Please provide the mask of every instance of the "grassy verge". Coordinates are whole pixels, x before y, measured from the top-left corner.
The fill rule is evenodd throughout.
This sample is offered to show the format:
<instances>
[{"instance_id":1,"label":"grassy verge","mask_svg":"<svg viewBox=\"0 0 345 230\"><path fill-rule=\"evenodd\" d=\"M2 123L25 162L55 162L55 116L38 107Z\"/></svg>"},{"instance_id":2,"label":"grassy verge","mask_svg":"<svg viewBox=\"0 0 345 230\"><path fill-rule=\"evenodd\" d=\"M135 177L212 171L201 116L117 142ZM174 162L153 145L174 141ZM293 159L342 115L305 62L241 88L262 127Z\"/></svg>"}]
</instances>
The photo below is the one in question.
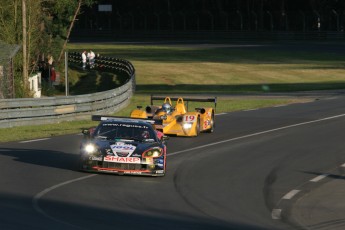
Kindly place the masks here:
<instances>
[{"instance_id":1,"label":"grassy verge","mask_svg":"<svg viewBox=\"0 0 345 230\"><path fill-rule=\"evenodd\" d=\"M264 99L260 98L246 98L242 97L238 98L218 97L217 99L216 112L217 113L231 112L256 108L261 108L274 106L279 105L301 102L301 99L287 98L268 98ZM119 112L114 115L119 116L129 116L130 112L138 106L143 106L144 109L145 106L150 104L150 95L138 95L138 94L132 97L130 105L126 108ZM214 103L208 102L188 102L189 111L193 111L197 107L215 107ZM163 101L154 101L154 105L161 105ZM174 100L172 103L175 104Z\"/></svg>"},{"instance_id":2,"label":"grassy verge","mask_svg":"<svg viewBox=\"0 0 345 230\"><path fill-rule=\"evenodd\" d=\"M80 133L83 128L88 128L94 126L96 126L98 122L96 122L89 120L84 121L62 122L58 124L54 124L34 126L30 126L16 127L4 129L0 129L0 142L5 142L23 140L28 140L67 134ZM267 99L233 99L221 98L218 100L216 112L218 113L227 112L257 108L267 107L271 106L291 103L295 103L297 101L294 99L273 99L275 98ZM121 111L112 115L121 116L129 116L130 112L134 109L139 105L145 106L150 104L150 96L146 95L136 95L132 97L130 105ZM200 106L200 104L194 103L190 103L188 108L192 108ZM215 107L212 103L205 104L205 106Z\"/></svg>"},{"instance_id":3,"label":"grassy verge","mask_svg":"<svg viewBox=\"0 0 345 230\"><path fill-rule=\"evenodd\" d=\"M136 68L137 84L137 93L178 93L209 93L226 94L248 92L285 92L309 90L339 89L345 87L344 70L345 56L340 52L329 49L327 45L334 47L337 45L301 43L303 44L258 43L254 45L246 44L238 44L232 45L226 44L196 45L130 45L108 44L97 45L93 44L69 44L71 51L80 50L84 47L90 47L101 55L121 58L131 61Z\"/></svg>"},{"instance_id":4,"label":"grassy verge","mask_svg":"<svg viewBox=\"0 0 345 230\"><path fill-rule=\"evenodd\" d=\"M121 58L131 61L136 69L137 90L130 105L116 115L121 116L128 116L131 110L138 105L149 105L149 94L178 94L183 93L220 95L217 106L218 113L272 106L297 102L293 99L271 98L267 99L257 98L221 98L222 94L253 92L265 94L267 92L285 92L309 90L341 89L345 88L344 68L345 57L341 51L337 51L337 44L299 43L282 44L276 43L240 44L202 44L180 45L151 45L97 44L68 44L69 51L80 51L86 49L91 49L104 56ZM7 129L0 129L0 142L41 138L57 135L80 132L82 128L94 126L95 122L87 121L76 121L74 122L64 122L59 124L25 127L18 127ZM69 73L71 94L78 94L91 93L115 87L124 81L123 76L117 76L110 73L100 73L96 71L85 72L71 69Z\"/></svg>"}]
</instances>

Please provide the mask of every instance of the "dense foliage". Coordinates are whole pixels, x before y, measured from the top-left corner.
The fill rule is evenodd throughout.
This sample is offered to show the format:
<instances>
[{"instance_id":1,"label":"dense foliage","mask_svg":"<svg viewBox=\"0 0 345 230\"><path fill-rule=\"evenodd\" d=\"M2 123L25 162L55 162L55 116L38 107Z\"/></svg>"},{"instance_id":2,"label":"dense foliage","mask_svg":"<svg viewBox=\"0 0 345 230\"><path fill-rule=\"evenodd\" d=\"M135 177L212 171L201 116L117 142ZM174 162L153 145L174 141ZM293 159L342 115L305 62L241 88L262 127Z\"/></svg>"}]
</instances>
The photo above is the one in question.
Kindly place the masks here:
<instances>
[{"instance_id":1,"label":"dense foliage","mask_svg":"<svg viewBox=\"0 0 345 230\"><path fill-rule=\"evenodd\" d=\"M63 44L66 39L67 32L73 20L75 14L79 14L79 5L91 6L96 0L8 0L2 0L0 7L0 40L9 44L23 44L23 12L25 12L26 24L27 28L26 33L27 61L23 62L23 55L19 52L15 60L15 80L17 97L25 96L23 79L22 77L23 63L26 63L29 74L36 68L38 62L45 59L50 55L57 57L63 48ZM26 11L22 10L23 1L26 6Z\"/></svg>"}]
</instances>

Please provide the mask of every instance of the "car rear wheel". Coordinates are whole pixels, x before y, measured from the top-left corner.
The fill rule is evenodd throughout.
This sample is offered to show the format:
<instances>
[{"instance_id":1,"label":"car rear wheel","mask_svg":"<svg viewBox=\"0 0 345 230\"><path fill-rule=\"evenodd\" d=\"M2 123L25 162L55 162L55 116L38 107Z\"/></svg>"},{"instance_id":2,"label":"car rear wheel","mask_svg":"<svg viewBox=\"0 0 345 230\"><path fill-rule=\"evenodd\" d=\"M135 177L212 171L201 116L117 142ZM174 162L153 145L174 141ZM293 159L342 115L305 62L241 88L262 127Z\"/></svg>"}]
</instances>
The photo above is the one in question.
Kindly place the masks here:
<instances>
[{"instance_id":1,"label":"car rear wheel","mask_svg":"<svg viewBox=\"0 0 345 230\"><path fill-rule=\"evenodd\" d=\"M212 127L205 132L212 133L214 132L214 116L213 114L210 122L210 125Z\"/></svg>"},{"instance_id":2,"label":"car rear wheel","mask_svg":"<svg viewBox=\"0 0 345 230\"><path fill-rule=\"evenodd\" d=\"M83 166L83 162L81 158L78 158L77 163L76 161L76 165L77 171L83 171L83 167L81 166Z\"/></svg>"},{"instance_id":3,"label":"car rear wheel","mask_svg":"<svg viewBox=\"0 0 345 230\"><path fill-rule=\"evenodd\" d=\"M200 117L198 117L197 122L195 129L196 136L198 136L200 133Z\"/></svg>"}]
</instances>

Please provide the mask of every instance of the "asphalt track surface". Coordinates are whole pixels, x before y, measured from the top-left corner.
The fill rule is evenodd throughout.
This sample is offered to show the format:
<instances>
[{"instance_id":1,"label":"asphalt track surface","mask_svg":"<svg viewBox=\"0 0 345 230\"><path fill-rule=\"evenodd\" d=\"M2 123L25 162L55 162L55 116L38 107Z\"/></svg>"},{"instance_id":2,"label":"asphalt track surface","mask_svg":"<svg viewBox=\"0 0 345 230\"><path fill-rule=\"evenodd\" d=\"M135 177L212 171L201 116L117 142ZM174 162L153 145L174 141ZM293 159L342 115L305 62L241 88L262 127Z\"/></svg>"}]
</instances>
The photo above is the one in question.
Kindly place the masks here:
<instances>
[{"instance_id":1,"label":"asphalt track surface","mask_svg":"<svg viewBox=\"0 0 345 230\"><path fill-rule=\"evenodd\" d=\"M333 209L327 206L335 202L334 192L338 189L343 177L342 166L345 162L344 145L345 113L345 97L340 94L338 96L326 97L310 102L256 110L242 111L216 115L216 131L211 134L202 134L196 138L183 138L171 137L168 143L167 175L162 178L83 173L76 170L76 163L81 135L69 135L25 142L1 143L0 148L0 229L10 230L29 229L178 229L300 229L322 229L335 229L342 224L331 220L331 212L326 215L327 211ZM329 208L322 213L318 208L318 204Z\"/></svg>"}]
</instances>

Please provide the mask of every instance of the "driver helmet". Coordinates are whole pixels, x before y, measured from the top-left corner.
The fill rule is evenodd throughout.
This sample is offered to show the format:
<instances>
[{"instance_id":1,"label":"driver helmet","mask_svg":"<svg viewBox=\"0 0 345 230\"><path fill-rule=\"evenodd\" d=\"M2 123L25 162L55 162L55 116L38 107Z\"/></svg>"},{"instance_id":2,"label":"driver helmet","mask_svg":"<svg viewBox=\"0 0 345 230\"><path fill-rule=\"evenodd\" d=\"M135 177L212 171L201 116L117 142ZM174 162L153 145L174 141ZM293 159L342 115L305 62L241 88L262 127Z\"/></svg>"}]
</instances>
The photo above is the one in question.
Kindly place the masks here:
<instances>
[{"instance_id":1,"label":"driver helmet","mask_svg":"<svg viewBox=\"0 0 345 230\"><path fill-rule=\"evenodd\" d=\"M171 111L171 105L168 103L164 103L162 106L163 111L167 112L165 113L170 113Z\"/></svg>"},{"instance_id":2,"label":"driver helmet","mask_svg":"<svg viewBox=\"0 0 345 230\"><path fill-rule=\"evenodd\" d=\"M143 131L142 134L141 134L143 139L149 139L150 135L148 131Z\"/></svg>"}]
</instances>

